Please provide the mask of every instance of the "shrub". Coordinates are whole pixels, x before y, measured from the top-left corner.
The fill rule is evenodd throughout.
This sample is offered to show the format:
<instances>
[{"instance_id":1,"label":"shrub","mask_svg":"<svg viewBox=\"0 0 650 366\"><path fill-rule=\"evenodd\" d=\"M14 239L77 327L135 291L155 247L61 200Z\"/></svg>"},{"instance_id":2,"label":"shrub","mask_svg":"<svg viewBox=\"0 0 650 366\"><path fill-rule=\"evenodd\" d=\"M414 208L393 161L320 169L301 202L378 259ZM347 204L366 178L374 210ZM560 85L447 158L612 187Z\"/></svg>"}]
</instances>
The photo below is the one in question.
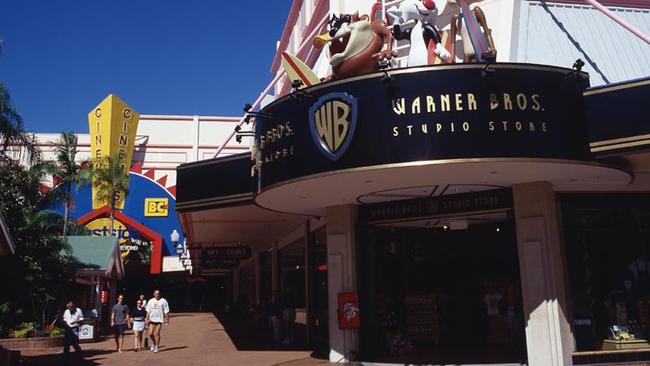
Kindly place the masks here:
<instances>
[{"instance_id":1,"label":"shrub","mask_svg":"<svg viewBox=\"0 0 650 366\"><path fill-rule=\"evenodd\" d=\"M57 327L53 327L49 332L49 336L52 337L64 335L64 329Z\"/></svg>"},{"instance_id":2,"label":"shrub","mask_svg":"<svg viewBox=\"0 0 650 366\"><path fill-rule=\"evenodd\" d=\"M37 331L35 322L25 322L27 323L22 323L15 328L13 332L13 338L26 338L33 337L35 332Z\"/></svg>"}]
</instances>

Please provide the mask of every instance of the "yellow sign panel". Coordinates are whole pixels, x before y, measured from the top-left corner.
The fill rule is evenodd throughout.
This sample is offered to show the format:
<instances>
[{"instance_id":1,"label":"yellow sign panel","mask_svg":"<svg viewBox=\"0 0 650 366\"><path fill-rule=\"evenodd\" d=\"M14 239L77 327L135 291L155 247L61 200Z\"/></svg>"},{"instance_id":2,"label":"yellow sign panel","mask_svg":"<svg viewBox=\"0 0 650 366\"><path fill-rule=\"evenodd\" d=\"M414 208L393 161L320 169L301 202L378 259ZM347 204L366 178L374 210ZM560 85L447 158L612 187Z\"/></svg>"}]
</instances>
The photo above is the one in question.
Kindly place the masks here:
<instances>
[{"instance_id":1,"label":"yellow sign panel","mask_svg":"<svg viewBox=\"0 0 650 366\"><path fill-rule=\"evenodd\" d=\"M139 120L139 114L118 97L112 94L110 94L96 107L88 114L91 149L91 157L94 159L110 156L121 156L124 160L124 173L128 174L131 163L134 148L134 144ZM108 200L97 200L97 188L93 185L92 193L93 205L93 209L100 208L108 204ZM120 194L115 208L120 209L124 209L124 194Z\"/></svg>"},{"instance_id":2,"label":"yellow sign panel","mask_svg":"<svg viewBox=\"0 0 650 366\"><path fill-rule=\"evenodd\" d=\"M146 198L144 202L144 215L147 217L167 217L169 208L169 202L168 198Z\"/></svg>"}]
</instances>

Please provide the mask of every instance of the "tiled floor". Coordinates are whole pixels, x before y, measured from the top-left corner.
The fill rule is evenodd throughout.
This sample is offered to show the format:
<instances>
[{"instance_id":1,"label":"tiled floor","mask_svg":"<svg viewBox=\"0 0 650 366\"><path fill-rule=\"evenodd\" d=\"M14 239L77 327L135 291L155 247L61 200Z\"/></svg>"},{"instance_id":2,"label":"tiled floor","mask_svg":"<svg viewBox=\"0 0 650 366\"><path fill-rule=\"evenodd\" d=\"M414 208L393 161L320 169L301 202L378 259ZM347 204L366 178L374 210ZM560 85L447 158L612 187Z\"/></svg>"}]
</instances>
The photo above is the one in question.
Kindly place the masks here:
<instances>
[{"instance_id":1,"label":"tiled floor","mask_svg":"<svg viewBox=\"0 0 650 366\"><path fill-rule=\"evenodd\" d=\"M287 364L293 366L310 366L326 362L312 357L310 351L287 347L273 349L273 345L266 344L256 349L250 341L245 349L238 349L230 335L212 313L182 313L172 315L170 325L163 328L160 352L156 353L149 351L133 352L133 332L127 332L125 343L125 353L114 352L115 344L112 338L108 337L99 342L82 344L84 359L75 363L71 361L66 362L62 360L62 350L42 350L40 354L23 357L23 364L35 366L80 365L117 365L121 366L138 365L154 365L158 366L177 365L187 366L194 365L227 365L262 366ZM249 337L264 337L259 334L253 334ZM247 337L243 333L234 337Z\"/></svg>"}]
</instances>

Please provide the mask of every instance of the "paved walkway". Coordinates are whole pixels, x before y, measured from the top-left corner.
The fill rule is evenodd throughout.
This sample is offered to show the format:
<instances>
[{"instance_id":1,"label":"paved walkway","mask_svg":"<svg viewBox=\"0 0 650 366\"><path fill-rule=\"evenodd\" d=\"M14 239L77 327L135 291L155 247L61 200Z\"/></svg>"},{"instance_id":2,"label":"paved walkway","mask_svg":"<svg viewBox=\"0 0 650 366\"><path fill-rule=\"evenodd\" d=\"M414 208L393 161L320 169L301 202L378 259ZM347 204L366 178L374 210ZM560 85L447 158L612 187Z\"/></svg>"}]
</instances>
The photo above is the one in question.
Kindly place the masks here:
<instances>
[{"instance_id":1,"label":"paved walkway","mask_svg":"<svg viewBox=\"0 0 650 366\"><path fill-rule=\"evenodd\" d=\"M188 366L193 365L227 365L264 366L275 365L308 366L327 364L324 360L312 358L310 350L301 350L297 347L279 350L271 345L257 342L250 343L250 337L263 337L258 333L247 335L235 326L227 325L227 331L212 313L181 313L172 315L169 326L163 327L160 352L154 353L148 350L139 352L133 352L133 334L130 330L125 337L125 353L114 352L115 344L111 337L104 337L101 342L81 344L85 360L76 363L81 366L100 365L138 366L147 365L165 366L170 365ZM36 355L23 355L23 364L34 366L49 365L47 366L63 365L61 354L61 350L45 350ZM247 345L245 347L235 347L239 343ZM256 348L256 343L261 345Z\"/></svg>"}]
</instances>

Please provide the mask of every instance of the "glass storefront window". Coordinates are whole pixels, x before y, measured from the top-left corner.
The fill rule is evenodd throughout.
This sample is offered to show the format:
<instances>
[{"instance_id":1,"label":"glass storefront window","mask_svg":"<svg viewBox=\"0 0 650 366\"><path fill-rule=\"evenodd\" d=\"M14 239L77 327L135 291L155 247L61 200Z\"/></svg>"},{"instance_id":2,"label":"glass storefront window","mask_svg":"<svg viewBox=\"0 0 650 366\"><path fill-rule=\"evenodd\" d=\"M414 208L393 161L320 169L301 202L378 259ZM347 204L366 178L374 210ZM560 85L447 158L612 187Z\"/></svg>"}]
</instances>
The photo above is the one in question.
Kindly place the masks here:
<instances>
[{"instance_id":1,"label":"glass storefront window","mask_svg":"<svg viewBox=\"0 0 650 366\"><path fill-rule=\"evenodd\" d=\"M281 275L280 280L281 282L280 287L282 290L281 296L283 302L295 309L301 309L304 313L305 301L305 240L302 238L279 250L280 258L280 269Z\"/></svg>"},{"instance_id":2,"label":"glass storefront window","mask_svg":"<svg viewBox=\"0 0 650 366\"><path fill-rule=\"evenodd\" d=\"M513 220L473 224L463 230L426 227L394 227L364 226L359 228L357 239L358 276L362 326L360 340L364 359L380 362L447 363L479 363L518 362L525 360L524 325L516 239Z\"/></svg>"},{"instance_id":3,"label":"glass storefront window","mask_svg":"<svg viewBox=\"0 0 650 366\"><path fill-rule=\"evenodd\" d=\"M605 351L626 349L649 348L650 330L650 195L601 194L561 195L562 218L570 293L575 351Z\"/></svg>"}]
</instances>

